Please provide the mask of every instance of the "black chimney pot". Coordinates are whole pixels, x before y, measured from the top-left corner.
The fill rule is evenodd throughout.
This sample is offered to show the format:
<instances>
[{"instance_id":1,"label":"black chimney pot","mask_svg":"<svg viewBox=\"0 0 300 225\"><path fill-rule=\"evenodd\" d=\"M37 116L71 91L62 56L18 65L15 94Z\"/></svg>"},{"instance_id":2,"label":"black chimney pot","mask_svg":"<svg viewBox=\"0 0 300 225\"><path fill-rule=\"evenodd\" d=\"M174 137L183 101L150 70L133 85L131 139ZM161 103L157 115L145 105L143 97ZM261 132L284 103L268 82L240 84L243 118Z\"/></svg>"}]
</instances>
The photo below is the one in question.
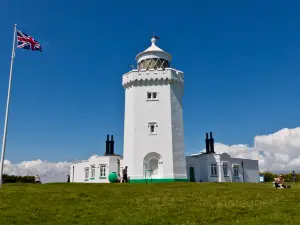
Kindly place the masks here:
<instances>
[{"instance_id":1,"label":"black chimney pot","mask_svg":"<svg viewBox=\"0 0 300 225\"><path fill-rule=\"evenodd\" d=\"M109 139L109 135L107 133L107 140L105 141L106 143L106 148L105 155L108 155L109 153L109 147L110 143Z\"/></svg>"},{"instance_id":2,"label":"black chimney pot","mask_svg":"<svg viewBox=\"0 0 300 225\"><path fill-rule=\"evenodd\" d=\"M206 137L205 141L206 147L206 152L208 155L209 151L209 144L208 133L206 133Z\"/></svg>"},{"instance_id":3,"label":"black chimney pot","mask_svg":"<svg viewBox=\"0 0 300 225\"><path fill-rule=\"evenodd\" d=\"M113 135L111 135L110 148L110 155L114 155L114 144Z\"/></svg>"},{"instance_id":4,"label":"black chimney pot","mask_svg":"<svg viewBox=\"0 0 300 225\"><path fill-rule=\"evenodd\" d=\"M210 132L210 137L209 141L210 153L215 153L214 150L214 140L212 136L212 132Z\"/></svg>"}]
</instances>

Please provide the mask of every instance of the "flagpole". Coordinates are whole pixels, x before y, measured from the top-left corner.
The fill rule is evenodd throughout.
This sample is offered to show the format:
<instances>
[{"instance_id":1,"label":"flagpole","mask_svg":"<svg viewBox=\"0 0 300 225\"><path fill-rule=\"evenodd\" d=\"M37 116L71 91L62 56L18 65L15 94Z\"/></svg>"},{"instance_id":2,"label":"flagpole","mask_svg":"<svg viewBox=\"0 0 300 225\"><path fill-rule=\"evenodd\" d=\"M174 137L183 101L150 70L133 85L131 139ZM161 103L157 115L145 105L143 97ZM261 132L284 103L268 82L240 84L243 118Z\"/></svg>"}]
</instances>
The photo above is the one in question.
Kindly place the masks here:
<instances>
[{"instance_id":1,"label":"flagpole","mask_svg":"<svg viewBox=\"0 0 300 225\"><path fill-rule=\"evenodd\" d=\"M9 78L8 91L6 107L5 119L4 126L3 138L2 145L1 161L0 168L0 188L2 188L2 179L4 162L5 154L6 141L7 131L8 118L9 110L10 98L11 88L12 78L13 64L15 55L15 51L16 33L16 28L17 24L15 24L14 27L14 35L13 42L12 53L10 69L10 74Z\"/></svg>"}]
</instances>

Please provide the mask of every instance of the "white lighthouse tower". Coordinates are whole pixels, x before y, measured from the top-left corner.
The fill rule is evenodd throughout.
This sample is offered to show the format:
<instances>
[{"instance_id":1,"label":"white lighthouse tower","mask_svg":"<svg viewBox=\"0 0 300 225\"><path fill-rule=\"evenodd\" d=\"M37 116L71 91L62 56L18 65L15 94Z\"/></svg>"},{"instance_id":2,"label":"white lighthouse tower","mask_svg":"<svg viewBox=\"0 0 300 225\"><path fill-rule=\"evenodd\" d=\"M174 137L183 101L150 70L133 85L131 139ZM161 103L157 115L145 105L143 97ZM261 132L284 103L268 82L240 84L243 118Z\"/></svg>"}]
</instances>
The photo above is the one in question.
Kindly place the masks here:
<instances>
[{"instance_id":1,"label":"white lighthouse tower","mask_svg":"<svg viewBox=\"0 0 300 225\"><path fill-rule=\"evenodd\" d=\"M171 55L156 46L156 39L154 36L151 40L152 44L148 49L138 54L136 58L138 67L123 75L123 79L122 83L125 90L125 110L124 133L124 166L128 166L128 174L131 183L155 182L187 181L184 139L183 114L182 109L182 99L184 88L184 73L170 67Z\"/></svg>"}]
</instances>

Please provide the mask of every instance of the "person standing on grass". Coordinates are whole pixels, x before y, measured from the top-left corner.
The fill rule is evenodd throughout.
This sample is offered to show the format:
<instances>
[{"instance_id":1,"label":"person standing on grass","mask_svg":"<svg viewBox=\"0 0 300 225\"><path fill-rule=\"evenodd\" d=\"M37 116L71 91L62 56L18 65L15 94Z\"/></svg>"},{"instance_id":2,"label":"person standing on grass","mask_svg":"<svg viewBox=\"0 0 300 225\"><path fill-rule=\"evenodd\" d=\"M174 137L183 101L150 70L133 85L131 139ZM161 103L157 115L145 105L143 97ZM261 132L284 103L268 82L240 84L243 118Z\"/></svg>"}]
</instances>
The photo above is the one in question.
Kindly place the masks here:
<instances>
[{"instance_id":1,"label":"person standing on grass","mask_svg":"<svg viewBox=\"0 0 300 225\"><path fill-rule=\"evenodd\" d=\"M121 183L121 178L119 173L118 175L117 182L115 183Z\"/></svg>"},{"instance_id":2,"label":"person standing on grass","mask_svg":"<svg viewBox=\"0 0 300 225\"><path fill-rule=\"evenodd\" d=\"M293 182L296 182L296 174L294 170L293 170L292 174L293 178Z\"/></svg>"},{"instance_id":3,"label":"person standing on grass","mask_svg":"<svg viewBox=\"0 0 300 225\"><path fill-rule=\"evenodd\" d=\"M129 167L125 166L125 168L123 170L123 176L122 183L124 183L128 181L127 176L127 168Z\"/></svg>"},{"instance_id":4,"label":"person standing on grass","mask_svg":"<svg viewBox=\"0 0 300 225\"><path fill-rule=\"evenodd\" d=\"M67 178L67 183L70 183L70 175L68 175Z\"/></svg>"}]
</instances>

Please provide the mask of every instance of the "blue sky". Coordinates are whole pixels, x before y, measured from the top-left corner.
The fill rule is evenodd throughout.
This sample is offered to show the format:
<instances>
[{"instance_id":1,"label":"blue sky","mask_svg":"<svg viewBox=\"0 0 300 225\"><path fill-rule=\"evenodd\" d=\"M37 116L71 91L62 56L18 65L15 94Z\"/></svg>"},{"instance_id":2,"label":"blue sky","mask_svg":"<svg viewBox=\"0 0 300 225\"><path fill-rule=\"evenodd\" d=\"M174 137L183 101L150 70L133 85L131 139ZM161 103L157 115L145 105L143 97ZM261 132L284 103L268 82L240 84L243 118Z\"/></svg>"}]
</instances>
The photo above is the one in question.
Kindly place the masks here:
<instances>
[{"instance_id":1,"label":"blue sky","mask_svg":"<svg viewBox=\"0 0 300 225\"><path fill-rule=\"evenodd\" d=\"M216 141L226 144L244 144L253 145L254 135L269 134L286 127L291 128L299 126L300 72L300 1L220 1L112 1L114 2L93 0L79 1L33 1L29 4L23 1L13 1L5 0L1 2L0 14L1 40L2 45L0 57L0 121L1 133L3 127L14 23L18 23L18 28L37 39L43 47L43 53L17 50L14 67L9 126L6 158L14 162L37 159L59 161L88 158L91 154L103 154L105 135L109 133L115 135L117 152L123 152L124 91L121 84L122 75L129 70L129 64L135 64L134 57L149 46L152 32L159 36L158 46L173 55L172 67L185 71L184 119L186 152L199 152L204 146L204 133L211 131L215 134Z\"/></svg>"}]
</instances>

